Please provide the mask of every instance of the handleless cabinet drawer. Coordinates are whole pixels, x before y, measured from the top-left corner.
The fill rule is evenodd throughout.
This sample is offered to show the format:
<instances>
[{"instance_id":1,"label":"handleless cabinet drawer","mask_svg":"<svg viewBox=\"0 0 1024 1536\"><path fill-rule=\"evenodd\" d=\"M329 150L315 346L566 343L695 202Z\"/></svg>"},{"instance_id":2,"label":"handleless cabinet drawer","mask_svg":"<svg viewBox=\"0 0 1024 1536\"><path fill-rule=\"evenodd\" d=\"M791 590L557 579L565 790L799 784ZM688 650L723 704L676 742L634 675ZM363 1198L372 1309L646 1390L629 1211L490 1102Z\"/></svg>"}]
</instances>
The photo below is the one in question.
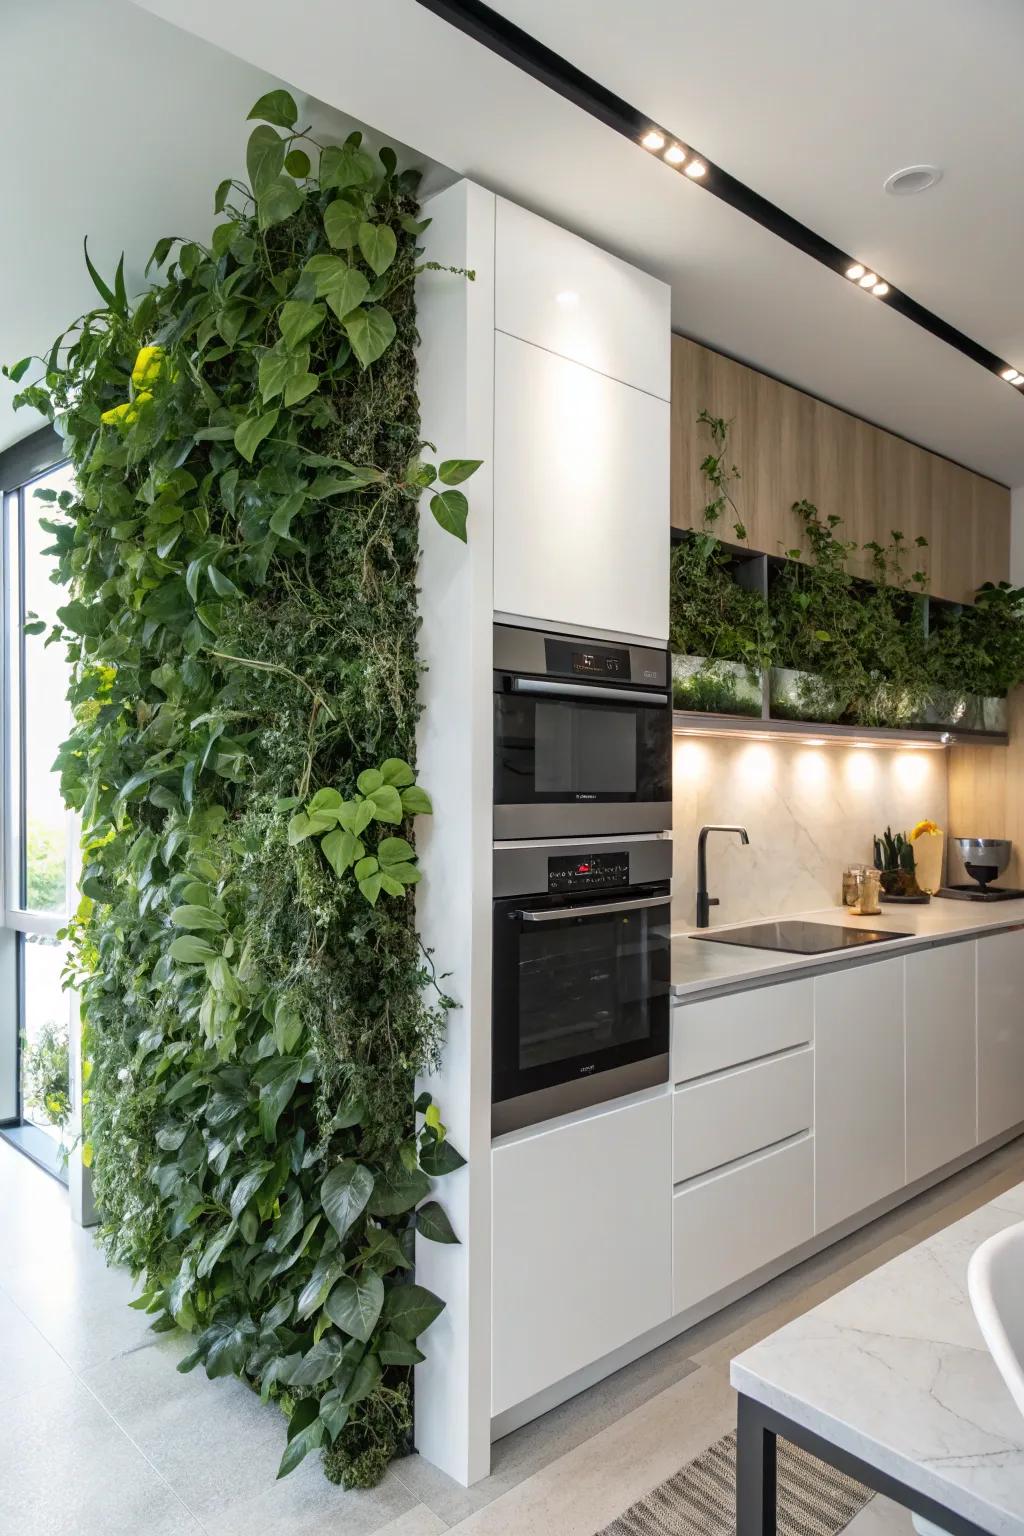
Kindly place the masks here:
<instances>
[{"instance_id":1,"label":"handleless cabinet drawer","mask_svg":"<svg viewBox=\"0 0 1024 1536\"><path fill-rule=\"evenodd\" d=\"M722 1076L678 1089L674 1095L673 1162L674 1182L679 1183L811 1128L813 1121L813 1050L809 1047L771 1061L741 1067Z\"/></svg>"},{"instance_id":2,"label":"handleless cabinet drawer","mask_svg":"<svg viewBox=\"0 0 1024 1536\"><path fill-rule=\"evenodd\" d=\"M813 1138L808 1136L678 1190L673 1199L673 1313L678 1314L740 1280L810 1239L813 1234Z\"/></svg>"},{"instance_id":3,"label":"handleless cabinet drawer","mask_svg":"<svg viewBox=\"0 0 1024 1536\"><path fill-rule=\"evenodd\" d=\"M600 248L538 216L500 198L496 202L495 261L495 328L667 401L670 397L671 343L671 302L669 286Z\"/></svg>"},{"instance_id":4,"label":"handleless cabinet drawer","mask_svg":"<svg viewBox=\"0 0 1024 1536\"><path fill-rule=\"evenodd\" d=\"M813 1036L813 981L808 979L761 988L710 1000L676 1004L672 1014L672 1074L674 1082L682 1082L810 1042Z\"/></svg>"}]
</instances>

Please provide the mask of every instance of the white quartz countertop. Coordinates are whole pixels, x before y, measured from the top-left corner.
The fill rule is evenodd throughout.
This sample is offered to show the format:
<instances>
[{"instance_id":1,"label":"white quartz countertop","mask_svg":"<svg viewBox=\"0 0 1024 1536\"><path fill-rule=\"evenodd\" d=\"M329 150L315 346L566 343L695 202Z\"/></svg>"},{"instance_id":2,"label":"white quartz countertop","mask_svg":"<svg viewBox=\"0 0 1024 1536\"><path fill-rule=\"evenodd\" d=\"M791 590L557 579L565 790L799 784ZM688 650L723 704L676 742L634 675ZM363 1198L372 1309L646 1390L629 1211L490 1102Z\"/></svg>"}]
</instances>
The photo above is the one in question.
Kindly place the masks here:
<instances>
[{"instance_id":1,"label":"white quartz countertop","mask_svg":"<svg viewBox=\"0 0 1024 1536\"><path fill-rule=\"evenodd\" d=\"M969 1301L966 1266L982 1240L1024 1218L1023 1183L855 1283L732 1360L731 1384L743 1393L998 1536L1024 1536L1024 1423L983 1341Z\"/></svg>"},{"instance_id":2,"label":"white quartz countertop","mask_svg":"<svg viewBox=\"0 0 1024 1536\"><path fill-rule=\"evenodd\" d=\"M821 954L803 955L698 940L688 937L694 930L684 929L672 934L671 987L676 998L740 989L764 981L864 959L874 959L926 945L1024 925L1024 899L985 903L934 897L928 905L883 906L880 916L854 917L844 906L788 915L781 921L798 920L872 929L906 935L896 941ZM746 925L722 925L721 931Z\"/></svg>"}]
</instances>

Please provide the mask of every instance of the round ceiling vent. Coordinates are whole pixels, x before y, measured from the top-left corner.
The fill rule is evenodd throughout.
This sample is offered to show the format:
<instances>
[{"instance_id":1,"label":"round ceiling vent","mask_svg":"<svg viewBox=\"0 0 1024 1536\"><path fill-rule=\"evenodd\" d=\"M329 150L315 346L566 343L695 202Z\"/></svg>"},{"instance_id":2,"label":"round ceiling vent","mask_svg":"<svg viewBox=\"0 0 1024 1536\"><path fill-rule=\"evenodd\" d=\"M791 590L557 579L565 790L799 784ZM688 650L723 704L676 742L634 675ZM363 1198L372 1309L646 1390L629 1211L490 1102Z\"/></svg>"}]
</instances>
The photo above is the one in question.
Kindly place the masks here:
<instances>
[{"instance_id":1,"label":"round ceiling vent","mask_svg":"<svg viewBox=\"0 0 1024 1536\"><path fill-rule=\"evenodd\" d=\"M884 190L892 196L907 196L924 192L936 184L942 177L942 170L935 165L919 164L898 170L888 177L884 183Z\"/></svg>"}]
</instances>

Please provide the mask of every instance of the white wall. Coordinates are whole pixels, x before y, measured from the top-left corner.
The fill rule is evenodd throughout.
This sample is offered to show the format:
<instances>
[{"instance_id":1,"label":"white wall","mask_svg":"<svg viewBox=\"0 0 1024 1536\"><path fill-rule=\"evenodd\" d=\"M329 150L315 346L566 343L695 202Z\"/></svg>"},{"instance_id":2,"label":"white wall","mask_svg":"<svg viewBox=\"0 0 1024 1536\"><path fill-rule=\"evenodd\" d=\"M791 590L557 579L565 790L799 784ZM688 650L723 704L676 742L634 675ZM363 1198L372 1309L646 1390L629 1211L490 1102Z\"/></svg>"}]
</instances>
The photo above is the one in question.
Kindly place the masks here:
<instances>
[{"instance_id":1,"label":"white wall","mask_svg":"<svg viewBox=\"0 0 1024 1536\"><path fill-rule=\"evenodd\" d=\"M696 836L704 823L741 823L752 839L746 848L731 834L713 835L708 842L709 890L722 899L711 915L712 925L834 906L841 900L841 871L851 862L872 862L872 835L885 829L904 830L927 817L947 831L947 753L938 750L825 747L706 737L674 738L674 853L673 916L679 927L694 922Z\"/></svg>"},{"instance_id":2,"label":"white wall","mask_svg":"<svg viewBox=\"0 0 1024 1536\"><path fill-rule=\"evenodd\" d=\"M35 0L2 6L4 88L0 96L0 133L9 148L4 170L5 221L0 250L0 360L7 362L48 350L57 332L98 300L81 258L84 235L96 266L109 281L123 249L130 295L145 289L144 266L158 238L171 233L207 240L214 223L213 194L220 180L235 173L245 179L246 113L259 96L280 82L272 76L123 0ZM43 420L34 412L9 410L14 387L0 378L0 449L39 428ZM337 142L358 125L354 119L295 92L303 121ZM403 164L422 165L434 174L434 186L452 178L396 143Z\"/></svg>"}]
</instances>

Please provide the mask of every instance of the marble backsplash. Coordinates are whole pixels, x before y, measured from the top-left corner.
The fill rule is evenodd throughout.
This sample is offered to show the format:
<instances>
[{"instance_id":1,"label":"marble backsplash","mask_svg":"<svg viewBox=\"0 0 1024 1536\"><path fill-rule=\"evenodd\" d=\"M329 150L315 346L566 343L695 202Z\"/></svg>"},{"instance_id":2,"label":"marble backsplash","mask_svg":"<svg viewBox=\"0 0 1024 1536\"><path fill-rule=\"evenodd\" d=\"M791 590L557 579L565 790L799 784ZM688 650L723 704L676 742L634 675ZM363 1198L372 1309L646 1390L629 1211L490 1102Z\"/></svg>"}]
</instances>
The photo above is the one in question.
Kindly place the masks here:
<instances>
[{"instance_id":1,"label":"marble backsplash","mask_svg":"<svg viewBox=\"0 0 1024 1536\"><path fill-rule=\"evenodd\" d=\"M709 890L721 900L711 913L712 925L833 906L841 900L841 872L850 862L871 862L873 834L885 829L908 830L917 821L928 817L948 832L947 753L936 750L826 746L708 737L674 738L674 846L673 917L677 927L694 923L696 836L702 823L737 823L746 827L751 841L745 848L733 834L713 834L708 841Z\"/></svg>"}]
</instances>

